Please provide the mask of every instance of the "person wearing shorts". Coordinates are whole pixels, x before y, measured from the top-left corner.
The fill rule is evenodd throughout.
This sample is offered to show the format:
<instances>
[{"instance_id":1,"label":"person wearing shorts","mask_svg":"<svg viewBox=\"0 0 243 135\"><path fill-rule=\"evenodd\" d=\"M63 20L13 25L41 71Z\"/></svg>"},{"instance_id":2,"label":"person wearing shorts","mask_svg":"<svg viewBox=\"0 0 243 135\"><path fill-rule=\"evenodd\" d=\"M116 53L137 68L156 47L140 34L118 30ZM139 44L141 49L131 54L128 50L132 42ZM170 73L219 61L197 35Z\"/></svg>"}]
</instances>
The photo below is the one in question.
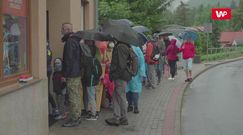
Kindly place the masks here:
<instances>
[{"instance_id":1,"label":"person wearing shorts","mask_svg":"<svg viewBox=\"0 0 243 135\"><path fill-rule=\"evenodd\" d=\"M195 55L195 47L191 39L190 38L186 40L182 45L180 49L180 52L182 52L183 62L183 67L186 74L186 78L188 78L184 81L187 82L193 81L192 80L192 62Z\"/></svg>"}]
</instances>

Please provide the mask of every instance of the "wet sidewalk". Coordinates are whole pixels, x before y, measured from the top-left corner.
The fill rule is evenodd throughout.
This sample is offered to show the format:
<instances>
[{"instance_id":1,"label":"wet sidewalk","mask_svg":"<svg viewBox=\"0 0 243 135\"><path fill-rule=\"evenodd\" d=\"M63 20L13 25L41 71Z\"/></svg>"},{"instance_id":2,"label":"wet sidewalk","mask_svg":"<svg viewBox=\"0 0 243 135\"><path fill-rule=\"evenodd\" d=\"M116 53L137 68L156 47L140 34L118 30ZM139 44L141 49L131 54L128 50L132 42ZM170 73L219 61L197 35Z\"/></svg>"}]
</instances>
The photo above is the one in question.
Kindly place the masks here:
<instances>
[{"instance_id":1,"label":"wet sidewalk","mask_svg":"<svg viewBox=\"0 0 243 135\"><path fill-rule=\"evenodd\" d=\"M148 89L144 88L140 97L139 106L140 112L139 114L129 113L128 114L129 125L125 126L113 127L109 126L105 123L105 119L112 116L112 110L102 109L102 110L97 121L89 121L83 120L81 124L77 127L67 128L61 126L65 121L60 121L50 127L49 131L49 135L180 135L180 117L182 96L185 89L187 85L184 80L186 79L184 71L181 69L179 69L175 80L168 80L168 73L166 73L160 85L157 85L157 89ZM198 74L207 68L222 62L223 61L206 64L193 64L193 74L194 76Z\"/></svg>"}]
</instances>

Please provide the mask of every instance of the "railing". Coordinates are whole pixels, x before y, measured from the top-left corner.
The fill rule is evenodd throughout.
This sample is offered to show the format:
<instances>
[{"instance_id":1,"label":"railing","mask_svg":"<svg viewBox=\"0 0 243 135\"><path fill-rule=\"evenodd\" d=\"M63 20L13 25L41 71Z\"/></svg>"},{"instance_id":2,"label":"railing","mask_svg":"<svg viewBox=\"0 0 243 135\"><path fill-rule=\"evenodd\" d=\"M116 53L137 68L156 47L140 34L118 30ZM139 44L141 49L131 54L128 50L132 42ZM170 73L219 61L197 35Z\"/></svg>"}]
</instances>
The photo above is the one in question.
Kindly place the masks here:
<instances>
[{"instance_id":1,"label":"railing","mask_svg":"<svg viewBox=\"0 0 243 135\"><path fill-rule=\"evenodd\" d=\"M233 46L235 47L230 47L216 48L208 48L208 54L224 53L227 53L241 51L243 48L243 46Z\"/></svg>"},{"instance_id":2,"label":"railing","mask_svg":"<svg viewBox=\"0 0 243 135\"><path fill-rule=\"evenodd\" d=\"M234 46L236 47L232 47L216 48L208 48L208 54L202 55L201 58L202 61L211 61L225 59L229 58L233 58L238 57L243 55L243 46Z\"/></svg>"}]
</instances>

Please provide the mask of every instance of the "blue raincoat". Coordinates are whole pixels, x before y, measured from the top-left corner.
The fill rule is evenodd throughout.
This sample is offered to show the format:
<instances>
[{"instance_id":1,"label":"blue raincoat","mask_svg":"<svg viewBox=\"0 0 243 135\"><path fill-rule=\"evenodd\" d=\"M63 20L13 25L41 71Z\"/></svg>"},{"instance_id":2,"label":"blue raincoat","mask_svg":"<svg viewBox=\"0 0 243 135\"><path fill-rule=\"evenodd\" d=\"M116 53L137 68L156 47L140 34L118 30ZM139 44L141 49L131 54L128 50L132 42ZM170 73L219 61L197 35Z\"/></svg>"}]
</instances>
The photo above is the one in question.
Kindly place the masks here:
<instances>
[{"instance_id":1,"label":"blue raincoat","mask_svg":"<svg viewBox=\"0 0 243 135\"><path fill-rule=\"evenodd\" d=\"M138 47L132 46L132 48L137 56L138 58L138 63L139 63L137 75L132 78L132 80L130 80L127 84L126 88L126 92L130 92L128 91L140 93L142 90L142 81L143 77L145 77L146 76L145 71L145 63L144 56L140 48Z\"/></svg>"}]
</instances>

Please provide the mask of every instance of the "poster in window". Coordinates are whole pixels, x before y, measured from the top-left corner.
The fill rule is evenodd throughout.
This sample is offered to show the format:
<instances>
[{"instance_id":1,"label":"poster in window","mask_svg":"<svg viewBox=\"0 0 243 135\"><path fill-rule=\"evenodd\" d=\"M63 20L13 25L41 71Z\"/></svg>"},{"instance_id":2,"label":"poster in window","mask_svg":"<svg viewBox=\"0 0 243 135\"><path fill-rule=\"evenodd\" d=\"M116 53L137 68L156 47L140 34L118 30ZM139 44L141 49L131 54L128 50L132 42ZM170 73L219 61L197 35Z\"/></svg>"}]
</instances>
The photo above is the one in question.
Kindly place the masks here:
<instances>
[{"instance_id":1,"label":"poster in window","mask_svg":"<svg viewBox=\"0 0 243 135\"><path fill-rule=\"evenodd\" d=\"M27 31L28 33L27 22L27 15L26 11L27 5L26 0L3 0L3 14L2 18L3 36L3 69L4 77L6 77L27 71L28 57L28 36Z\"/></svg>"},{"instance_id":2,"label":"poster in window","mask_svg":"<svg viewBox=\"0 0 243 135\"><path fill-rule=\"evenodd\" d=\"M26 1L28 0L3 0L3 9L2 7L3 13L5 13L10 14L15 16L19 16L26 17L27 13L27 9L26 7L27 3Z\"/></svg>"}]
</instances>

